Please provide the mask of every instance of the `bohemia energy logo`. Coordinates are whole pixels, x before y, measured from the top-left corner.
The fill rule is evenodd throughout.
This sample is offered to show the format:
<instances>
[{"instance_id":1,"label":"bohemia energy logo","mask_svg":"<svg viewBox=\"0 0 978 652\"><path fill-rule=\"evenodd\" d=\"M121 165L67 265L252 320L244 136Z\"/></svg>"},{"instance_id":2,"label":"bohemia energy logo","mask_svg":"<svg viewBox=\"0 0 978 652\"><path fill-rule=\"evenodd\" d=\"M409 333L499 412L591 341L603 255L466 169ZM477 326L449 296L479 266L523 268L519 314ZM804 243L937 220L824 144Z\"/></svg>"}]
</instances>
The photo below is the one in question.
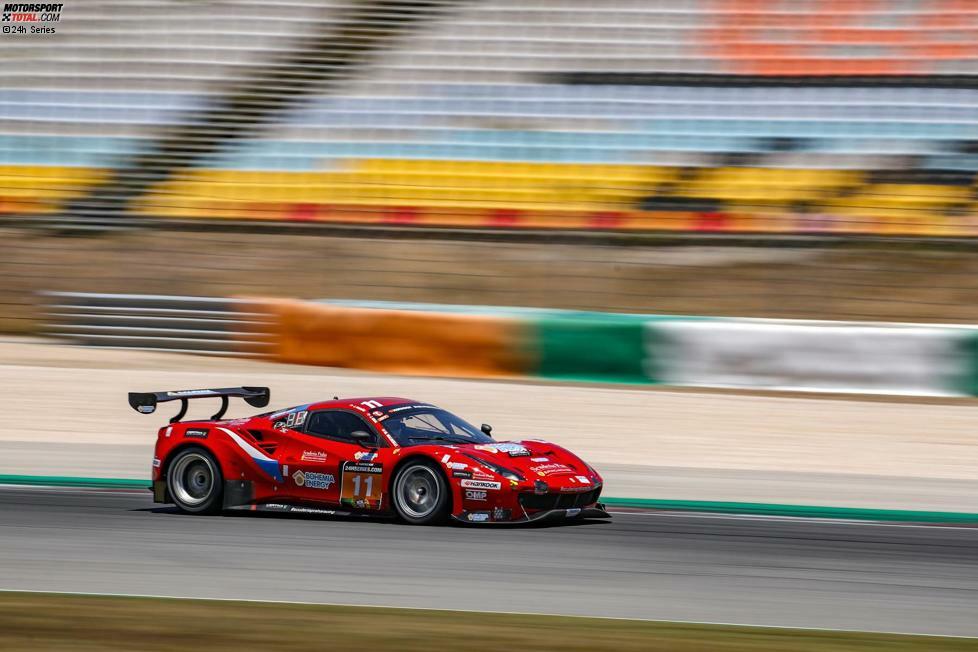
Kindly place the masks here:
<instances>
[{"instance_id":1,"label":"bohemia energy logo","mask_svg":"<svg viewBox=\"0 0 978 652\"><path fill-rule=\"evenodd\" d=\"M6 3L3 9L2 22L33 23L56 22L60 20L63 3L54 4L48 3Z\"/></svg>"}]
</instances>

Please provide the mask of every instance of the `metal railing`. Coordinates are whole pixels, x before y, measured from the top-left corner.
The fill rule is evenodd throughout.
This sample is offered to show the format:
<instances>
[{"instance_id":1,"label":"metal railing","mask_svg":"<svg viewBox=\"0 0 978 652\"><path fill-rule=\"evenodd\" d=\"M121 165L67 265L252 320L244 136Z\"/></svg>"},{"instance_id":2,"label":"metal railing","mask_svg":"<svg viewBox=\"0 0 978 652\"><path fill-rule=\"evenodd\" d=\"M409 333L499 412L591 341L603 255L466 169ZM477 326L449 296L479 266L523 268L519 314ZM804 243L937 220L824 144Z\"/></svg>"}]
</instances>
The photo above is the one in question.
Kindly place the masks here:
<instances>
[{"instance_id":1,"label":"metal railing","mask_svg":"<svg viewBox=\"0 0 978 652\"><path fill-rule=\"evenodd\" d=\"M259 354L270 345L263 340L263 315L249 311L249 301L236 299L181 296L60 292L43 292L42 297L46 319L45 330L49 335L83 345L148 350L159 350L232 356Z\"/></svg>"}]
</instances>

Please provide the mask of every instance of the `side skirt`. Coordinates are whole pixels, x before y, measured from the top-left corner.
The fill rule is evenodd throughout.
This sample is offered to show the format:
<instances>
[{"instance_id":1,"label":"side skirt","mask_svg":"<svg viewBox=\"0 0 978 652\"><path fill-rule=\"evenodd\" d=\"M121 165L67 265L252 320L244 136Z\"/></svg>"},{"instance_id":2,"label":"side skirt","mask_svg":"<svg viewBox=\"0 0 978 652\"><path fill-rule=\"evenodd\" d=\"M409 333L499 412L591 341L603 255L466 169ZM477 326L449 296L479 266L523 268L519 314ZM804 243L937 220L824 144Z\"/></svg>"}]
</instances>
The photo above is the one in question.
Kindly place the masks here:
<instances>
[{"instance_id":1,"label":"side skirt","mask_svg":"<svg viewBox=\"0 0 978 652\"><path fill-rule=\"evenodd\" d=\"M338 509L312 504L285 502L255 502L254 483L249 481L226 481L225 485L223 509L229 511L266 512L338 516L387 517L393 516L388 512L384 511L372 511L366 512Z\"/></svg>"}]
</instances>

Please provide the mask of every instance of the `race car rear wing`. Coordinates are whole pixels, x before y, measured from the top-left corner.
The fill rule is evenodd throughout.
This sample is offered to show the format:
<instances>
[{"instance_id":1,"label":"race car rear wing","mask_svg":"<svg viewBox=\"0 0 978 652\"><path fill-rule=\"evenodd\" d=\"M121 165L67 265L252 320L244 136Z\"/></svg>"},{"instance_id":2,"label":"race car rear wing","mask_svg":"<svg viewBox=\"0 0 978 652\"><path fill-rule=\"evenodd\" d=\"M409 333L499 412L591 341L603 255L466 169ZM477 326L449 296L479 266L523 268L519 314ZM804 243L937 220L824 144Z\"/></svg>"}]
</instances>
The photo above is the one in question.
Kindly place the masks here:
<instances>
[{"instance_id":1,"label":"race car rear wing","mask_svg":"<svg viewBox=\"0 0 978 652\"><path fill-rule=\"evenodd\" d=\"M170 419L170 423L175 423L184 417L187 411L189 399L220 397L222 402L219 411L212 416L212 420L222 419L228 407L230 397L240 397L253 407L266 407L270 400L270 391L268 387L243 387L185 390L138 393L133 391L128 394L128 400L131 407L139 413L148 414L155 412L158 403L177 400L181 400L181 408L177 415Z\"/></svg>"}]
</instances>

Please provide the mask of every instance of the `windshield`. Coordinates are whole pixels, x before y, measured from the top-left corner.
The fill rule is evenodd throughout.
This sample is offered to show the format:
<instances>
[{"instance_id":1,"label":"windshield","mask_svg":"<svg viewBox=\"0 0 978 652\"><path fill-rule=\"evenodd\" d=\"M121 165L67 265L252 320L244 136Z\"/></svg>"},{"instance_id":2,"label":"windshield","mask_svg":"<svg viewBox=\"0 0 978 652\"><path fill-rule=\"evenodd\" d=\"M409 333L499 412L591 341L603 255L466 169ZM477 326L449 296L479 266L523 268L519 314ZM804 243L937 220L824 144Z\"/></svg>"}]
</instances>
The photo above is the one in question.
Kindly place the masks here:
<instances>
[{"instance_id":1,"label":"windshield","mask_svg":"<svg viewBox=\"0 0 978 652\"><path fill-rule=\"evenodd\" d=\"M491 443L493 439L471 424L444 410L432 407L409 406L405 408L395 407L388 411L388 416L383 421L383 425L400 446L409 446L433 442L468 443Z\"/></svg>"}]
</instances>

